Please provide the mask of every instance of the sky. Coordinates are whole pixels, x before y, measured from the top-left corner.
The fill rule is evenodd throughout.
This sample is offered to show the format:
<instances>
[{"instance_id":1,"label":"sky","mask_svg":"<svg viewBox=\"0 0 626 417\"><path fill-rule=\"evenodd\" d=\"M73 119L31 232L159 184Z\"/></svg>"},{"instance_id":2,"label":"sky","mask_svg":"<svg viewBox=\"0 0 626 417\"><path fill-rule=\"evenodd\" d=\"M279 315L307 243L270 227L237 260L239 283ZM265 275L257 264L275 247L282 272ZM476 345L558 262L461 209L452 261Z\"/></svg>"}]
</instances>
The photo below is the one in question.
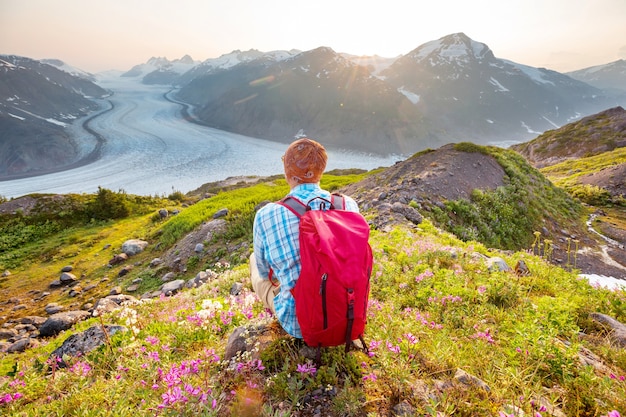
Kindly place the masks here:
<instances>
[{"instance_id":1,"label":"sky","mask_svg":"<svg viewBox=\"0 0 626 417\"><path fill-rule=\"evenodd\" d=\"M188 54L199 62L237 50L257 49L264 52L295 49L306 51L322 46L331 47L335 52L392 57L406 54L425 43L453 33L463 32L469 37L490 47L496 57L527 65L566 72L626 59L626 0L390 0L380 1L358 0L98 0L0 0L0 54L12 54L37 59L59 58L69 65L94 73L107 70L127 70L154 57L164 57L173 60Z\"/></svg>"}]
</instances>

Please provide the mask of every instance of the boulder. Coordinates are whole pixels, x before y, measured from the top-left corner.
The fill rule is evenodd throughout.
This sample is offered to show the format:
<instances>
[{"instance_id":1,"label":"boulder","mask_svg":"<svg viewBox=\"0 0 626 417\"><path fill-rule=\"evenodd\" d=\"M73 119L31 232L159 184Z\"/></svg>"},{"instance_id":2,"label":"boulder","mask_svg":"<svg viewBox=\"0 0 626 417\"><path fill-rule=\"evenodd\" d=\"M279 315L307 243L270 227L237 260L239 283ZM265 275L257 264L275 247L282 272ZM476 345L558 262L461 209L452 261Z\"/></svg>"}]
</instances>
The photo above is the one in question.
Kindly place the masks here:
<instances>
[{"instance_id":1,"label":"boulder","mask_svg":"<svg viewBox=\"0 0 626 417\"><path fill-rule=\"evenodd\" d=\"M142 240L136 239L128 240L122 244L122 252L129 256L132 256L142 252L148 246L148 242Z\"/></svg>"},{"instance_id":2,"label":"boulder","mask_svg":"<svg viewBox=\"0 0 626 417\"><path fill-rule=\"evenodd\" d=\"M596 312L594 313L590 313L590 318L599 323L607 327L611 330L610 335L612 341L621 347L626 347L626 325L607 315L600 313Z\"/></svg>"},{"instance_id":3,"label":"boulder","mask_svg":"<svg viewBox=\"0 0 626 417\"><path fill-rule=\"evenodd\" d=\"M185 280L180 279L165 283L161 288L162 293L168 296L175 294L183 288L185 283Z\"/></svg>"},{"instance_id":4,"label":"boulder","mask_svg":"<svg viewBox=\"0 0 626 417\"><path fill-rule=\"evenodd\" d=\"M116 254L108 263L111 267L112 266L125 262L128 258L128 255L124 253L120 254Z\"/></svg>"},{"instance_id":5,"label":"boulder","mask_svg":"<svg viewBox=\"0 0 626 417\"><path fill-rule=\"evenodd\" d=\"M77 281L77 279L75 275L69 272L63 272L60 277L60 282L64 285L68 285L76 281Z\"/></svg>"},{"instance_id":6,"label":"boulder","mask_svg":"<svg viewBox=\"0 0 626 417\"><path fill-rule=\"evenodd\" d=\"M76 311L62 312L54 314L47 319L39 329L40 336L44 337L49 336L53 336L62 331L69 329L76 323L89 317L90 315L87 311L75 310Z\"/></svg>"},{"instance_id":7,"label":"boulder","mask_svg":"<svg viewBox=\"0 0 626 417\"><path fill-rule=\"evenodd\" d=\"M63 306L56 303L50 303L44 307L44 310L46 310L46 313L51 314L55 314L61 312L62 309L63 311Z\"/></svg>"},{"instance_id":8,"label":"boulder","mask_svg":"<svg viewBox=\"0 0 626 417\"><path fill-rule=\"evenodd\" d=\"M115 325L108 325L102 326L98 325L90 328L82 332L69 336L60 347L54 350L50 355L50 359L62 358L65 356L83 356L87 353L97 348L105 343L109 337L120 331L127 331L126 327ZM66 366L62 359L59 366Z\"/></svg>"}]
</instances>

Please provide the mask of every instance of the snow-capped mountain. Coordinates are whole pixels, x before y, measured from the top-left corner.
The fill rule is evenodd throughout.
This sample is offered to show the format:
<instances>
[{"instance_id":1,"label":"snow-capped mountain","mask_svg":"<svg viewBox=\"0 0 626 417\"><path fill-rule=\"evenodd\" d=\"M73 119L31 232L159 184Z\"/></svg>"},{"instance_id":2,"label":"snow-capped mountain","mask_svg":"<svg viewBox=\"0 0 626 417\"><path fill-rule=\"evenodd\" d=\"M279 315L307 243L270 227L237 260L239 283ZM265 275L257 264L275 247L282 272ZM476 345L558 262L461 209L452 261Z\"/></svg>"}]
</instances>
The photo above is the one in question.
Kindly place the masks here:
<instances>
[{"instance_id":1,"label":"snow-capped mountain","mask_svg":"<svg viewBox=\"0 0 626 417\"><path fill-rule=\"evenodd\" d=\"M184 85L196 78L215 73L228 70L238 65L253 61L269 63L272 63L287 59L300 53L299 50L262 52L254 49L246 51L235 50L227 54L224 54L216 58L211 58L204 61L183 74L175 81L179 85Z\"/></svg>"},{"instance_id":2,"label":"snow-capped mountain","mask_svg":"<svg viewBox=\"0 0 626 417\"><path fill-rule=\"evenodd\" d=\"M74 121L99 107L89 98L106 96L108 92L85 78L73 75L56 67L39 61L17 56L0 55L0 176L15 175L34 170L42 170L66 164L72 161L77 155L73 140L64 128Z\"/></svg>"},{"instance_id":3,"label":"snow-capped mountain","mask_svg":"<svg viewBox=\"0 0 626 417\"><path fill-rule=\"evenodd\" d=\"M486 44L474 41L461 32L429 42L398 58L362 57L336 53L330 48L321 48L273 59L258 51L234 52L196 67L179 79L179 98L195 106L197 117L213 127L273 140L288 140L301 128L311 135L334 145L379 152L411 152L453 141L473 141L477 143L513 143L528 140L547 130L556 128L584 116L626 103L626 95L618 96L554 71L532 67L497 58Z\"/></svg>"},{"instance_id":4,"label":"snow-capped mountain","mask_svg":"<svg viewBox=\"0 0 626 417\"><path fill-rule=\"evenodd\" d=\"M72 66L59 59L44 59L39 62L53 66L57 68L62 71L69 73L71 75L89 80L90 81L95 82L96 78L93 74Z\"/></svg>"},{"instance_id":5,"label":"snow-capped mountain","mask_svg":"<svg viewBox=\"0 0 626 417\"><path fill-rule=\"evenodd\" d=\"M580 81L584 82L601 89L618 90L618 92L626 92L626 60L622 59L608 64L595 66L582 69L566 73L569 76Z\"/></svg>"},{"instance_id":6,"label":"snow-capped mountain","mask_svg":"<svg viewBox=\"0 0 626 417\"><path fill-rule=\"evenodd\" d=\"M479 143L504 140L523 141L531 138L546 130L556 128L578 118L619 104L598 89L560 73L542 68L536 68L496 58L487 45L472 40L461 32L424 44L395 61L382 75L423 112L425 117L433 122L433 126L445 132L453 141L468 140Z\"/></svg>"},{"instance_id":7,"label":"snow-capped mountain","mask_svg":"<svg viewBox=\"0 0 626 417\"><path fill-rule=\"evenodd\" d=\"M145 63L137 65L121 75L123 77L134 77L141 78L145 84L172 84L181 75L198 65L200 61L194 61L188 54L181 58L171 61L164 57L152 57Z\"/></svg>"},{"instance_id":8,"label":"snow-capped mountain","mask_svg":"<svg viewBox=\"0 0 626 417\"><path fill-rule=\"evenodd\" d=\"M217 71L194 79L178 91L178 98L194 105L196 117L212 127L267 139L289 141L301 129L321 141L339 147L386 153L410 151L414 146L404 142L418 140L427 136L425 125L420 123L420 112L403 101L404 97L398 93L388 84L371 74L368 68L357 65L326 47L321 47L273 62L265 57L236 65L225 71Z\"/></svg>"}]
</instances>

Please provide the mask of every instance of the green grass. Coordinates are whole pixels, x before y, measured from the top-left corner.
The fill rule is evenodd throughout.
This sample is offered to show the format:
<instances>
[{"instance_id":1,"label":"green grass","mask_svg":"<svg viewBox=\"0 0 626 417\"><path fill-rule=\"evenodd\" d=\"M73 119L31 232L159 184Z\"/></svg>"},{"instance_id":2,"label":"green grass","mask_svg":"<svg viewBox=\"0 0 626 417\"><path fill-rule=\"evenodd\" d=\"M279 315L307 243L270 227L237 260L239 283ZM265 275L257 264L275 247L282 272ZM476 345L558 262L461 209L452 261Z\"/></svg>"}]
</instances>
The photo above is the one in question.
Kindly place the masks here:
<instances>
[{"instance_id":1,"label":"green grass","mask_svg":"<svg viewBox=\"0 0 626 417\"><path fill-rule=\"evenodd\" d=\"M591 287L586 281L527 252L499 252L473 240L463 241L425 221L416 228L397 227L388 232L373 230L370 239L375 259L365 339L371 352L343 352L343 347L323 349L322 366L315 366L301 355L297 342L277 332L258 358L243 356L228 364L222 359L228 337L237 327L267 320L263 307L251 292L246 263L221 271L217 279L199 288L185 291L174 297L141 301L99 318L92 318L20 355L0 355L0 414L14 416L132 416L143 415L176 416L292 416L306 411L305 400L315 393L330 392L328 409L333 416L388 416L401 401L412 407L415 415L496 416L518 409L526 415L555 415L548 410L558 409L563 415L602 416L613 410L626 411L626 350L612 344L603 329L589 318L590 312L601 312L626 323L626 292ZM156 220L151 212L123 219L68 229L47 237L42 248L26 245L14 280L0 281L0 285L15 292L16 281L54 276L66 262L76 265L96 282L109 273L104 265L114 249L103 250L104 242L118 248L127 237L158 237L162 243L136 258L139 265L160 254L220 208L229 208L228 220L244 232L228 232L245 242L250 233L248 221L259 201L280 199L288 188L282 179L269 184L259 184L218 194L184 210L165 221ZM105 345L83 357L64 358L70 367L60 369L48 357L70 334L103 324L121 324L129 330L115 335ZM533 273L523 277L488 270L484 256L502 256L510 266L523 259ZM143 276L146 290L160 281L156 275L136 267L127 279ZM454 379L459 369L481 380L487 388L464 384ZM595 368L580 361L580 351L591 350L603 366ZM339 187L362 177L328 178L327 188ZM246 283L239 296L229 295L234 282ZM56 301L72 302L65 294Z\"/></svg>"}]
</instances>

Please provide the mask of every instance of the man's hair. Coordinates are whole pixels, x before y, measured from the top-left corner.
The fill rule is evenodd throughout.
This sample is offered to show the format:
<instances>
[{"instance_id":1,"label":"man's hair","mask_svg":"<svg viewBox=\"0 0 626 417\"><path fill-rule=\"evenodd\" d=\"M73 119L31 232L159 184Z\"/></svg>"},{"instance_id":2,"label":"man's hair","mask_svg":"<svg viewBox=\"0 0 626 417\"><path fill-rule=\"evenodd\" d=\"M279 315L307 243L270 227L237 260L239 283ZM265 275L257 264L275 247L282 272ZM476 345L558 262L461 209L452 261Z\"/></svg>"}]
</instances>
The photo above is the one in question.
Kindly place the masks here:
<instances>
[{"instance_id":1,"label":"man's hair","mask_svg":"<svg viewBox=\"0 0 626 417\"><path fill-rule=\"evenodd\" d=\"M283 157L284 167L286 176L295 180L299 183L315 183L319 182L326 166L327 160L327 156L325 148L317 142L308 138L301 138L292 143L286 151Z\"/></svg>"}]
</instances>

